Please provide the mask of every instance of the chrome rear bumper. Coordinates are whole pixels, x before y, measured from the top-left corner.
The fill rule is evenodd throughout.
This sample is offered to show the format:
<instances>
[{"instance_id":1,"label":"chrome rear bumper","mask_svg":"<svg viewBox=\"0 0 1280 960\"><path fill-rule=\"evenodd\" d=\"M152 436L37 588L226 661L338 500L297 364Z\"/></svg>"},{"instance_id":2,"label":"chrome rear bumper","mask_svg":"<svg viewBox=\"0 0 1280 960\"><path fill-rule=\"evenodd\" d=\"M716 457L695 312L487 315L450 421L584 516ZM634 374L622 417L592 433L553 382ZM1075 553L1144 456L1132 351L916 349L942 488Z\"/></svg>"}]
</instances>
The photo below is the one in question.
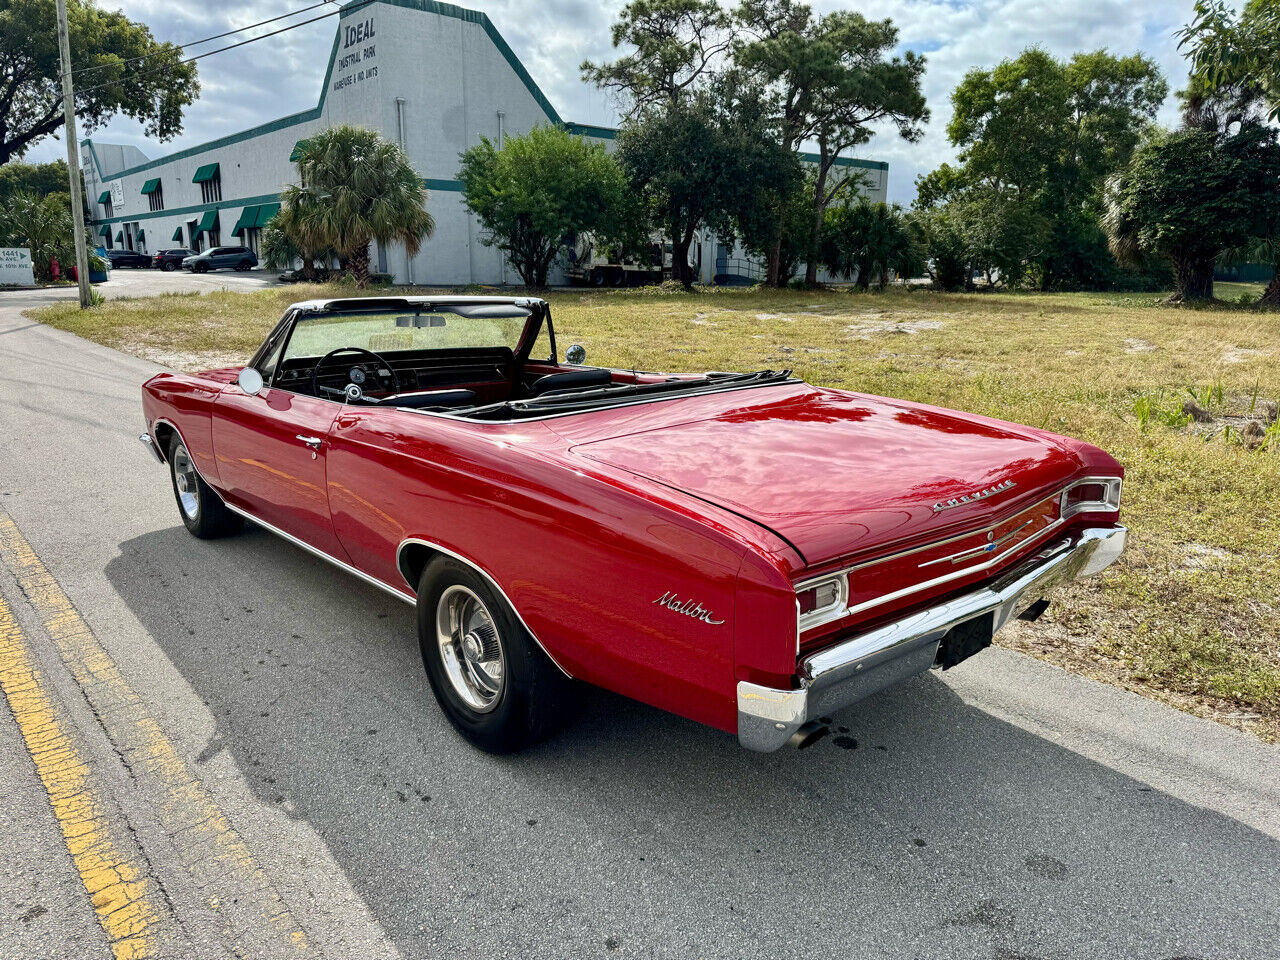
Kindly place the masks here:
<instances>
[{"instance_id":1,"label":"chrome rear bumper","mask_svg":"<svg viewBox=\"0 0 1280 960\"><path fill-rule=\"evenodd\" d=\"M1062 582L1094 575L1109 566L1123 551L1127 533L1123 526L1084 529L1048 545L1014 569L998 577L988 585L854 637L802 659L798 669L799 690L781 690L743 681L737 683L738 735L741 746L760 752L779 749L809 720L848 705L930 668L936 661L940 642L954 626L990 614L995 632Z\"/></svg>"}]
</instances>

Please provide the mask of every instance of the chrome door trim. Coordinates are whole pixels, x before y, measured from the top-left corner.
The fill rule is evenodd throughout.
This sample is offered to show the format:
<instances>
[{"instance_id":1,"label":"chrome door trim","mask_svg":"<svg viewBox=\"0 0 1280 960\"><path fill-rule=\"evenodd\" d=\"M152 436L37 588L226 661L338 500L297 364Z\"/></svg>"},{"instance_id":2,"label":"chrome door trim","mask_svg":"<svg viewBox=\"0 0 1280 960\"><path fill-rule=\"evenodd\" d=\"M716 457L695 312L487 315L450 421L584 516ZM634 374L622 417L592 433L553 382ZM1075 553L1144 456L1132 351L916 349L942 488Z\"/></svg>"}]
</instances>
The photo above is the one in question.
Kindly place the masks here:
<instances>
[{"instance_id":1,"label":"chrome door trim","mask_svg":"<svg viewBox=\"0 0 1280 960\"><path fill-rule=\"evenodd\" d=\"M342 570L372 585L377 587L411 605L416 606L416 597L369 574L327 553L297 537L259 518L250 512L224 500L224 504L231 510L279 537L332 564Z\"/></svg>"},{"instance_id":2,"label":"chrome door trim","mask_svg":"<svg viewBox=\"0 0 1280 960\"><path fill-rule=\"evenodd\" d=\"M525 620L504 589L490 573L473 560L435 542L417 537L408 537L400 543L396 551L396 567L404 578L404 572L401 562L401 556L405 547L410 544L422 545L452 558L475 570L493 587L514 613L522 626L552 663L557 667L565 677L572 679L572 675L553 656ZM409 584L411 591L415 588Z\"/></svg>"}]
</instances>

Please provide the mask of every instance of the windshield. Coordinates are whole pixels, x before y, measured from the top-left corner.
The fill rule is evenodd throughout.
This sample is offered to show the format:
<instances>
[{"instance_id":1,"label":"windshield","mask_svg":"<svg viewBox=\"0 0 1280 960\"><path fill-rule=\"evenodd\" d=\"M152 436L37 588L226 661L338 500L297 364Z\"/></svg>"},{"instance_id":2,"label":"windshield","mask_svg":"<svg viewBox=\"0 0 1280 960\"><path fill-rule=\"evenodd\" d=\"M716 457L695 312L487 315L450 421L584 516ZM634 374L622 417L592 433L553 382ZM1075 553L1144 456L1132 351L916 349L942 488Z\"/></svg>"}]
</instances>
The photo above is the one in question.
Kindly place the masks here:
<instances>
[{"instance_id":1,"label":"windshield","mask_svg":"<svg viewBox=\"0 0 1280 960\"><path fill-rule=\"evenodd\" d=\"M283 359L320 357L338 348L357 347L379 353L399 351L423 351L468 348L508 348L514 352L520 343L530 311L518 310L519 316L491 315L503 311L485 307L466 308L469 314L409 308L383 312L327 313L300 317L296 322ZM507 313L518 312L508 308Z\"/></svg>"}]
</instances>

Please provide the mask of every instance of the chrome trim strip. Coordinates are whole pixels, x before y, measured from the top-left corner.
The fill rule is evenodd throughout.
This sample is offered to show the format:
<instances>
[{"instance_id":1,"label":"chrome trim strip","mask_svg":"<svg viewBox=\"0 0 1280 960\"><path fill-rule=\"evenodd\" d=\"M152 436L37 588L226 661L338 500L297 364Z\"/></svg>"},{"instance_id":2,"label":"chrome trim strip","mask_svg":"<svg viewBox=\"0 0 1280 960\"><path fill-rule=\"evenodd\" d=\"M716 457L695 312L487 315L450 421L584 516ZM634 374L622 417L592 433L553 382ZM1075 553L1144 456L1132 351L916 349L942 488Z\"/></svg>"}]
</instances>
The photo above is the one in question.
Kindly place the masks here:
<instances>
[{"instance_id":1,"label":"chrome trim strip","mask_svg":"<svg viewBox=\"0 0 1280 960\"><path fill-rule=\"evenodd\" d=\"M416 606L416 597L382 581L329 554L291 534L261 519L252 513L229 502L224 499L224 503L227 508L251 521L264 529L343 570L409 604Z\"/></svg>"},{"instance_id":2,"label":"chrome trim strip","mask_svg":"<svg viewBox=\"0 0 1280 960\"><path fill-rule=\"evenodd\" d=\"M813 583L841 573L846 574L872 566L898 559L948 544L969 537L993 531L1012 516L1041 505L1050 500L1060 499L1066 487L1031 505L1011 512L1003 518L985 527L976 528L921 545L833 570L796 583L796 589L803 589Z\"/></svg>"},{"instance_id":3,"label":"chrome trim strip","mask_svg":"<svg viewBox=\"0 0 1280 960\"><path fill-rule=\"evenodd\" d=\"M1027 527L1036 521L1034 517L1024 523L998 540L991 539L986 543L978 547L964 550L952 555L924 562L918 565L918 569L946 562L957 563L963 560L986 552L990 552L1007 542ZM1031 537L1025 542L1030 542Z\"/></svg>"},{"instance_id":4,"label":"chrome trim strip","mask_svg":"<svg viewBox=\"0 0 1280 960\"><path fill-rule=\"evenodd\" d=\"M957 596L817 652L799 661L795 689L774 689L743 681L737 683L738 735L741 746L760 752L780 749L809 718L827 714L928 669L936 661L939 645L950 629L967 621L990 614L994 633L1053 588L1065 582L1094 575L1112 564L1123 551L1128 533L1124 527L1087 528L1041 549L1035 556L980 589Z\"/></svg>"},{"instance_id":5,"label":"chrome trim strip","mask_svg":"<svg viewBox=\"0 0 1280 960\"><path fill-rule=\"evenodd\" d=\"M404 571L400 561L403 550L407 544L418 544L446 555L472 568L484 578L498 593L512 610L522 626L552 663L568 678L572 679L572 675L556 660L524 619L516 606L495 578L476 562L463 555L432 541L416 537L409 537L400 543L396 551L396 567L404 578ZM411 602L416 602L416 594ZM410 584L410 589L415 590L414 586Z\"/></svg>"}]
</instances>

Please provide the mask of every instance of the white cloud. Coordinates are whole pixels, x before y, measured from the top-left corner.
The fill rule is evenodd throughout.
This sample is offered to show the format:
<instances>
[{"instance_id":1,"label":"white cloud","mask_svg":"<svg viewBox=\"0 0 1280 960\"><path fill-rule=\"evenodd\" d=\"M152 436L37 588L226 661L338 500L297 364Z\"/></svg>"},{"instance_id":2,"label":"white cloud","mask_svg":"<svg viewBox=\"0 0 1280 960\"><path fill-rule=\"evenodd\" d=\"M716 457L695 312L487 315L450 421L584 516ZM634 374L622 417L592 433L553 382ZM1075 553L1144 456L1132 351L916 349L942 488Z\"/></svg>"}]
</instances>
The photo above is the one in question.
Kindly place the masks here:
<instances>
[{"instance_id":1,"label":"white cloud","mask_svg":"<svg viewBox=\"0 0 1280 960\"><path fill-rule=\"evenodd\" d=\"M1161 64L1173 90L1182 85L1186 70L1172 33L1189 18L1193 0L863 0L855 8L871 18L891 17L900 28L903 47L924 52L929 59L924 88L933 114L924 140L908 145L891 133L882 133L859 151L862 156L890 162L890 200L910 202L915 177L954 155L944 133L950 114L950 92L969 68L990 66L1035 44L1058 56L1105 47L1120 55L1141 50ZM200 61L203 96L188 110L184 135L163 146L146 140L138 123L119 118L94 135L100 139L136 144L151 157L187 147L315 105L337 19L332 18ZM581 122L613 125L617 115L608 96L580 82L578 68L584 58L600 59L610 57L609 27L623 0L472 0L463 4L486 12L564 118ZM305 0L265 4L248 0L211 5L198 0L118 0L125 14L148 24L156 38L184 43L307 5ZM44 160L64 156L62 144L50 139L32 150L29 159ZM852 7L834 0L811 0L822 12ZM1171 95L1161 119L1173 123L1176 108ZM198 53L235 41L236 37L193 48ZM329 8L320 8L297 19L319 15Z\"/></svg>"}]
</instances>

